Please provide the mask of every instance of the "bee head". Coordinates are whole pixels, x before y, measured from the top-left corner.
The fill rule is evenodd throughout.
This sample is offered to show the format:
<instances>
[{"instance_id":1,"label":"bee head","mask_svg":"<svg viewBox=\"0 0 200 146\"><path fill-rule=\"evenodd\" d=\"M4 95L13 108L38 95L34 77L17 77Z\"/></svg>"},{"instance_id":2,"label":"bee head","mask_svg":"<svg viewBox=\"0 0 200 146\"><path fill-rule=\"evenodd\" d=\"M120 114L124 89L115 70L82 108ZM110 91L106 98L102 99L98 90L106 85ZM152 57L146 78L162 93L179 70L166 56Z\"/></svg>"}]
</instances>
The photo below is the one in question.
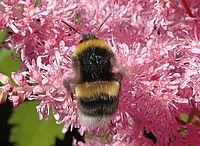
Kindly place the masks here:
<instances>
[{"instance_id":1,"label":"bee head","mask_svg":"<svg viewBox=\"0 0 200 146\"><path fill-rule=\"evenodd\" d=\"M82 36L82 40L78 43L82 43L89 40L94 39L100 39L97 37L96 36L94 33L88 33L83 35Z\"/></svg>"}]
</instances>

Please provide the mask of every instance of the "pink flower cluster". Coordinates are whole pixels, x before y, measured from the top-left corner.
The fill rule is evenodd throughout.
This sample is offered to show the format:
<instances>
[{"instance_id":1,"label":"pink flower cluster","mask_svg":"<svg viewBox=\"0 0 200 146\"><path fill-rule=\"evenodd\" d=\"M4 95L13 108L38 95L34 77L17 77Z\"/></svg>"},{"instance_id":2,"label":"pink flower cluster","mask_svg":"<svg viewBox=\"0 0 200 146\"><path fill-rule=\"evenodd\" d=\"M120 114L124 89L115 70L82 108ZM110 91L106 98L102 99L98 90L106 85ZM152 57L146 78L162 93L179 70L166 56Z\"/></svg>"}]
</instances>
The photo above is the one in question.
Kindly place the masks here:
<instances>
[{"instance_id":1,"label":"pink flower cluster","mask_svg":"<svg viewBox=\"0 0 200 146\"><path fill-rule=\"evenodd\" d=\"M80 128L80 133L91 134L93 138L86 140L85 145L98 144L98 138L104 136L106 140L102 142L106 145L121 146L121 145L148 146L155 145L160 146L171 145L200 146L200 16L200 0L184 0L180 1L172 0L93 0L91 1L83 0L3 0L0 3L0 29L8 28L8 35L5 40L6 44L1 46L7 49L15 49L20 52L20 56L15 55L14 57L21 60L22 64L18 73L12 73L12 78L19 87L12 86L10 80L7 76L0 74L0 81L4 85L0 87L0 103L3 103L8 97L13 103L14 107L22 103L25 99L36 100L41 100L41 103L36 107L39 115L39 119L48 118L51 109L57 123L65 122L63 133L67 130L71 124ZM121 88L119 107L111 122L106 129L101 127L91 130L81 125L78 118L76 100L72 100L63 86L62 81L75 75L71 67L71 55L79 41L81 40L81 36L61 22L62 19L82 33L92 32L100 25L103 20L109 13L112 13L97 35L101 39L107 42L113 50L116 56L119 69L124 73ZM189 118L186 120L181 119L181 114L187 114ZM156 140L149 139L146 135L151 133Z\"/></svg>"}]
</instances>

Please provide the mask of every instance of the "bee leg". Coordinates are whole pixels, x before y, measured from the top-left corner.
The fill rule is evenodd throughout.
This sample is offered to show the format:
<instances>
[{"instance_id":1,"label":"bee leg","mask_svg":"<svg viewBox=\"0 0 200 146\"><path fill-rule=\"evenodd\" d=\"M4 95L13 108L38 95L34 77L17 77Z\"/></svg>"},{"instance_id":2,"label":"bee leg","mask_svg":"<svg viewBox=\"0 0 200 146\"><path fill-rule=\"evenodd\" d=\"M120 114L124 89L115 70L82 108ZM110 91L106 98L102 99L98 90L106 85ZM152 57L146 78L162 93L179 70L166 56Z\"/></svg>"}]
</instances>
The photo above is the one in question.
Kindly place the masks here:
<instances>
[{"instance_id":1,"label":"bee leg","mask_svg":"<svg viewBox=\"0 0 200 146\"><path fill-rule=\"evenodd\" d=\"M124 75L120 72L116 73L115 73L113 77L113 79L120 82L122 80L123 76Z\"/></svg>"},{"instance_id":2,"label":"bee leg","mask_svg":"<svg viewBox=\"0 0 200 146\"><path fill-rule=\"evenodd\" d=\"M71 86L70 85L71 82L72 84L71 80L65 80L64 79L63 84L67 91L70 96L71 96L72 100L74 100L73 91Z\"/></svg>"}]
</instances>

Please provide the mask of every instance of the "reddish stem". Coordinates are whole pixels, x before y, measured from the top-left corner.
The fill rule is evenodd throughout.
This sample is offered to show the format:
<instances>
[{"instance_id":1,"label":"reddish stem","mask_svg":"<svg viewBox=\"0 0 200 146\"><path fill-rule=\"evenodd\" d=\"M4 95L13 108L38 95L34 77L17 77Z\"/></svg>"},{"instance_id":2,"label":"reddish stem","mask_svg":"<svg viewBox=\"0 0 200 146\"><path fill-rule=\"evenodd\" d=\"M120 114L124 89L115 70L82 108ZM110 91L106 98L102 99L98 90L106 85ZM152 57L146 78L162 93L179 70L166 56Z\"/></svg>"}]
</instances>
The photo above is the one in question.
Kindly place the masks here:
<instances>
[{"instance_id":1,"label":"reddish stem","mask_svg":"<svg viewBox=\"0 0 200 146\"><path fill-rule=\"evenodd\" d=\"M187 0L182 0L182 2L185 8L187 13L190 17L194 17L189 7L187 2L185 1Z\"/></svg>"}]
</instances>

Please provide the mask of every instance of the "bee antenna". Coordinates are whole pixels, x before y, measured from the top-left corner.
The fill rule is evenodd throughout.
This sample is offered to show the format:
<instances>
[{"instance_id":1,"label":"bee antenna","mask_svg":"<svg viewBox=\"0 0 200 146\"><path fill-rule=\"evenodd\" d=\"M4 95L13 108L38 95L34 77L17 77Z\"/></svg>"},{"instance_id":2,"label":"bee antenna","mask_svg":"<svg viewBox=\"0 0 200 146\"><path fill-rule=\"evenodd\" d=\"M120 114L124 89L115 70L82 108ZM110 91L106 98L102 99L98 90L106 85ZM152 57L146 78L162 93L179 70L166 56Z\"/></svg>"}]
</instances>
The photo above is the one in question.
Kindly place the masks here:
<instances>
[{"instance_id":1,"label":"bee antenna","mask_svg":"<svg viewBox=\"0 0 200 146\"><path fill-rule=\"evenodd\" d=\"M79 31L70 25L66 22L62 20L61 21L73 30L79 34L83 35L79 32Z\"/></svg>"},{"instance_id":2,"label":"bee antenna","mask_svg":"<svg viewBox=\"0 0 200 146\"><path fill-rule=\"evenodd\" d=\"M95 32L94 30L94 34L95 34L100 30L104 23L105 23L112 13L110 13L104 20L101 24Z\"/></svg>"}]
</instances>

